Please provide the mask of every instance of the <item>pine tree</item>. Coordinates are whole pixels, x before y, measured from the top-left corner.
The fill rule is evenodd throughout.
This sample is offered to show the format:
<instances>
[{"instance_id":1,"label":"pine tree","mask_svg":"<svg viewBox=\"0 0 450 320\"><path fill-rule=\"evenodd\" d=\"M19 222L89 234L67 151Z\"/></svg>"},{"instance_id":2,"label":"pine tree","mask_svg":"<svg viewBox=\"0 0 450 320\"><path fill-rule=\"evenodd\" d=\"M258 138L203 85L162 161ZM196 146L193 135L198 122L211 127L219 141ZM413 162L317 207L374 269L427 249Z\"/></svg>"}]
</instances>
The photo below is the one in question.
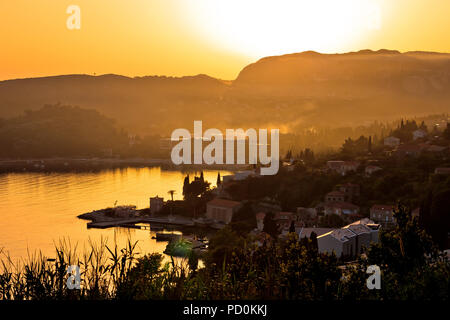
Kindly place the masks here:
<instances>
[{"instance_id":1,"label":"pine tree","mask_svg":"<svg viewBox=\"0 0 450 320\"><path fill-rule=\"evenodd\" d=\"M426 132L428 131L427 128L427 127L424 121L422 121L420 127L420 129Z\"/></svg>"},{"instance_id":2,"label":"pine tree","mask_svg":"<svg viewBox=\"0 0 450 320\"><path fill-rule=\"evenodd\" d=\"M439 134L438 126L436 125L433 126L432 135L434 136L438 136Z\"/></svg>"},{"instance_id":3,"label":"pine tree","mask_svg":"<svg viewBox=\"0 0 450 320\"><path fill-rule=\"evenodd\" d=\"M218 187L221 183L221 178L220 173L219 171L217 178L216 186L217 185Z\"/></svg>"},{"instance_id":4,"label":"pine tree","mask_svg":"<svg viewBox=\"0 0 450 320\"><path fill-rule=\"evenodd\" d=\"M313 230L313 233L312 231L310 235L310 239L312 242L312 249L317 250L318 250L318 246L317 235Z\"/></svg>"}]
</instances>

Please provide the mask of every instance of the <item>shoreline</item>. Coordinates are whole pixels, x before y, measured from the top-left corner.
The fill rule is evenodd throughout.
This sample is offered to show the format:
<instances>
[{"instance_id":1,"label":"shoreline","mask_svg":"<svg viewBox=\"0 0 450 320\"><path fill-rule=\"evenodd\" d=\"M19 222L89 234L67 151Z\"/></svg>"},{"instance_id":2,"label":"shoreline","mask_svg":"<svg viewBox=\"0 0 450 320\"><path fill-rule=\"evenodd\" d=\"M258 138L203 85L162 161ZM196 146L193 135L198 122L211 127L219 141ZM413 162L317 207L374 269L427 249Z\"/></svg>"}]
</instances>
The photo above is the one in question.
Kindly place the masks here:
<instances>
[{"instance_id":1,"label":"shoreline","mask_svg":"<svg viewBox=\"0 0 450 320\"><path fill-rule=\"evenodd\" d=\"M144 158L127 158L123 159L109 158L35 158L31 159L0 159L0 173L41 172L74 172L97 171L108 169L113 169L131 167L145 168L146 167L160 167L165 170L179 170L183 171L194 170L219 170L236 171L248 168L248 165L231 165L223 164L219 165L193 164L174 165L170 159Z\"/></svg>"},{"instance_id":2,"label":"shoreline","mask_svg":"<svg viewBox=\"0 0 450 320\"><path fill-rule=\"evenodd\" d=\"M105 209L96 210L87 213L81 214L77 216L78 219L91 221L87 223L87 228L92 228L105 229L114 227L135 228L142 228L136 225L141 223L145 224L149 224L149 228L151 231L151 224L165 226L186 228L193 227L199 228L221 229L213 225L204 226L197 223L193 219L181 216L174 215L170 216L158 216L154 215L152 216L145 214L148 209L136 209L128 216L112 216L108 214L114 209L112 208L103 208Z\"/></svg>"}]
</instances>

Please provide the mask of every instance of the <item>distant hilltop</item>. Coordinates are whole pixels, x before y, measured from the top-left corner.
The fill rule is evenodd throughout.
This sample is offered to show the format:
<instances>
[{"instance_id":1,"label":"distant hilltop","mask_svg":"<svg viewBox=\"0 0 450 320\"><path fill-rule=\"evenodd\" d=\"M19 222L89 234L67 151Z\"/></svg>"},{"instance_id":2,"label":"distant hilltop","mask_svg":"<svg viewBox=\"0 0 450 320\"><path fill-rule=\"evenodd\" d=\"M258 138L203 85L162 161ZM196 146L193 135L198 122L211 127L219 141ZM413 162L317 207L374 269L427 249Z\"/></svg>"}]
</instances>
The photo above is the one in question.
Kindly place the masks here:
<instances>
[{"instance_id":1,"label":"distant hilltop","mask_svg":"<svg viewBox=\"0 0 450 320\"><path fill-rule=\"evenodd\" d=\"M410 93L424 93L429 89L431 93L448 91L450 67L450 54L446 53L415 51L401 53L395 50L382 49L377 51L367 50L337 54L325 54L312 51L263 58L256 62L245 67L234 82L236 84L262 84L303 85L304 92L311 89L311 82L320 82L323 90L323 84L329 81L349 82L354 81L362 81L372 88L378 87L386 89L388 87L400 90L412 91ZM336 94L346 94L337 87L329 89ZM361 83L349 83L358 87Z\"/></svg>"},{"instance_id":2,"label":"distant hilltop","mask_svg":"<svg viewBox=\"0 0 450 320\"><path fill-rule=\"evenodd\" d=\"M382 49L377 51L367 50L337 54L324 54L311 51L263 58L245 67L234 81L225 81L204 75L181 77L150 76L133 78L111 74L98 76L84 75L69 75L0 81L0 117L9 117L19 115L25 110L39 108L46 104L59 103L95 109L116 120L131 132L142 133L152 132L169 133L175 128L190 126L194 120L202 120L207 127L229 128L274 125L287 127L321 125L331 126L353 124L377 119L382 120L402 116L411 116L450 111L450 54L446 53L416 51L400 53L399 51Z\"/></svg>"}]
</instances>

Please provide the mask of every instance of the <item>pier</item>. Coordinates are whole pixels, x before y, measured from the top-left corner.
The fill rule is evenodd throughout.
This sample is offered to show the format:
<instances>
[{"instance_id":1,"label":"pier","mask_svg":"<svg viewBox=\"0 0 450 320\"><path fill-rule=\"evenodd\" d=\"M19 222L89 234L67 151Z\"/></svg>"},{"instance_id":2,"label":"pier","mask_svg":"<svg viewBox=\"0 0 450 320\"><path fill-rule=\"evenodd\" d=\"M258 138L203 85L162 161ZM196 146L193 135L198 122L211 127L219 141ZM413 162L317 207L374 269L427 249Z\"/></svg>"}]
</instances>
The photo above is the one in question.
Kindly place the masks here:
<instances>
[{"instance_id":1,"label":"pier","mask_svg":"<svg viewBox=\"0 0 450 320\"><path fill-rule=\"evenodd\" d=\"M165 225L182 226L195 226L194 222L188 218L177 216L167 217L145 217L123 218L116 218L108 220L95 221L89 222L87 225L88 228L95 228L104 229L114 227L118 227L137 228L136 224L142 223L146 223L150 224L153 223Z\"/></svg>"}]
</instances>

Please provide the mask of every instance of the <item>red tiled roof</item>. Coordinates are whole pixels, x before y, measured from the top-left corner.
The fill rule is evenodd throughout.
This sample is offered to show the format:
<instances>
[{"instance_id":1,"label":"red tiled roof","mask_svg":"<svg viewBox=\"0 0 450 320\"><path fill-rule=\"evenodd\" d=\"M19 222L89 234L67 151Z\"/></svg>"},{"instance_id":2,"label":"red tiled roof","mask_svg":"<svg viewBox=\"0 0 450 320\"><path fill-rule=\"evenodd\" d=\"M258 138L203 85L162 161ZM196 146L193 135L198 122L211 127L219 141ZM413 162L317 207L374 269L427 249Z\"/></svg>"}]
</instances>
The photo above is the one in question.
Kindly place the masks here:
<instances>
[{"instance_id":1,"label":"red tiled roof","mask_svg":"<svg viewBox=\"0 0 450 320\"><path fill-rule=\"evenodd\" d=\"M448 167L439 167L435 169L435 173L439 174L440 173L450 174L450 168Z\"/></svg>"}]
</instances>

